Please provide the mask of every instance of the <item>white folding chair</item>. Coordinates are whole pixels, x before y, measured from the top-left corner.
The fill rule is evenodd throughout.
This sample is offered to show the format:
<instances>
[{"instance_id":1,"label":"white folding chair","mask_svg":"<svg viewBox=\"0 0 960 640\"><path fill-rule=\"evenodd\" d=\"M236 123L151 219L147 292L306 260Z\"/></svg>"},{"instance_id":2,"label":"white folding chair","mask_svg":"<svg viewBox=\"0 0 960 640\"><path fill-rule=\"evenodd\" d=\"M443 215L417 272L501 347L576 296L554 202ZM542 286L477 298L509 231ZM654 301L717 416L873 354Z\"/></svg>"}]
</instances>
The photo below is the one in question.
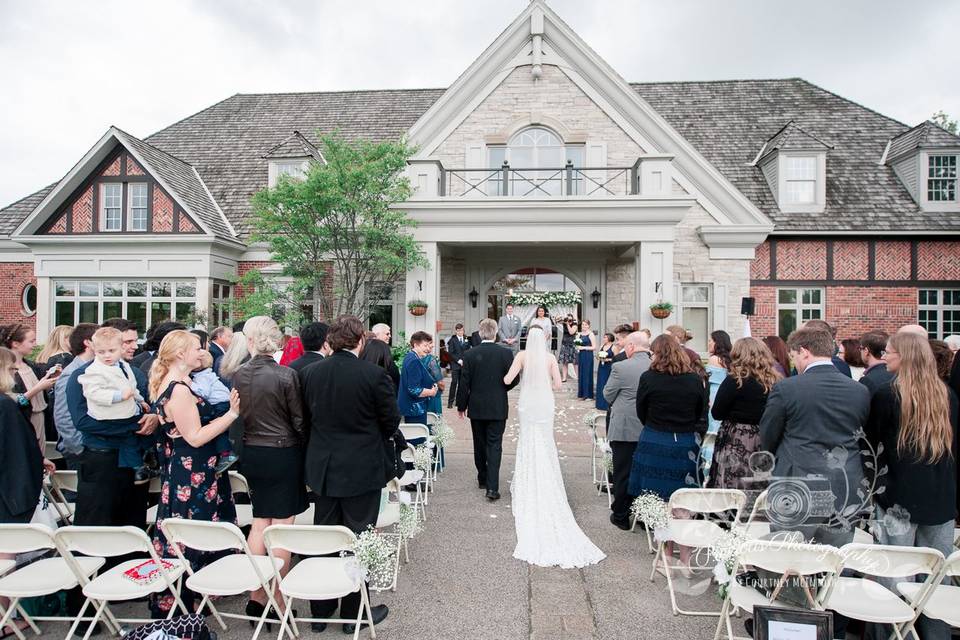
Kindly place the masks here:
<instances>
[{"instance_id":1,"label":"white folding chair","mask_svg":"<svg viewBox=\"0 0 960 640\"><path fill-rule=\"evenodd\" d=\"M415 423L401 423L399 429L408 443L412 440L423 440L426 447L430 450L432 459L431 469L425 472L425 484L424 491L427 495L432 489L432 481L434 476L438 458L436 448L431 435L429 429L426 425ZM429 498L425 496L425 502Z\"/></svg>"},{"instance_id":2,"label":"white folding chair","mask_svg":"<svg viewBox=\"0 0 960 640\"><path fill-rule=\"evenodd\" d=\"M804 580L822 578L820 587L815 591L807 589L808 605L817 611L824 608L822 602L841 566L842 560L839 550L832 546L788 541L787 537L775 540L747 540L739 550L727 588L714 638L719 639L722 629L726 627L728 640L734 639L730 618L736 611L741 610L752 613L755 606L785 607L775 599L789 579ZM735 576L747 566L763 569L777 574L780 578L768 597L753 587L739 584Z\"/></svg>"},{"instance_id":3,"label":"white folding chair","mask_svg":"<svg viewBox=\"0 0 960 640\"><path fill-rule=\"evenodd\" d=\"M824 607L852 619L875 623L892 625L895 637L902 640L902 629L906 627L920 640L912 626L917 614L914 607L877 581L859 577L840 576L836 578L824 602ZM926 593L933 585L944 559L942 553L932 548L850 543L839 549L843 560L842 568L878 578L906 578L921 574L928 575L924 583L913 583L918 587L914 594L914 600L921 602L925 601Z\"/></svg>"},{"instance_id":4,"label":"white folding chair","mask_svg":"<svg viewBox=\"0 0 960 640\"><path fill-rule=\"evenodd\" d=\"M41 596L76 587L79 582L73 567L62 557L51 557L35 561L17 570L13 570L17 563L13 560L0 560L0 595L10 599L9 607L5 611L0 606L0 630L6 626L15 610L37 635L41 633L34 620L73 621L73 617L39 616L29 617L20 604L22 598ZM0 553L14 554L56 549L52 531L42 524L0 524ZM104 559L99 557L77 557L77 568L87 577L94 575L104 564ZM21 640L25 637L15 623L10 623L15 633Z\"/></svg>"},{"instance_id":5,"label":"white folding chair","mask_svg":"<svg viewBox=\"0 0 960 640\"><path fill-rule=\"evenodd\" d=\"M271 525L264 532L264 540L271 557L278 548L304 557L279 581L285 608L278 640L282 640L287 628L285 624L289 618L295 630L296 624L292 610L293 600L333 600L360 591L361 604L356 619L332 618L298 618L300 622L351 623L355 624L354 640L359 637L361 622L366 618L371 637L376 638L367 588L361 573L355 565L356 561L353 557L315 557L352 551L357 536L344 526L327 526Z\"/></svg>"},{"instance_id":6,"label":"white folding chair","mask_svg":"<svg viewBox=\"0 0 960 640\"><path fill-rule=\"evenodd\" d=\"M740 512L746 501L746 496L742 491L734 489L679 489L672 494L669 503L671 514L678 509L690 512L691 519L682 519L671 516L666 527L658 536L660 540L649 579L653 582L660 561L664 569L674 615L709 616L719 615L717 611L694 611L681 609L677 602L670 563L667 557L666 548L667 542L697 549L709 548L723 534L723 530L716 522L710 521L707 517L730 511L734 511L733 522L738 521ZM704 519L692 519L696 516L704 516Z\"/></svg>"},{"instance_id":7,"label":"white folding chair","mask_svg":"<svg viewBox=\"0 0 960 640\"><path fill-rule=\"evenodd\" d=\"M610 475L607 470L606 463L606 459L608 454L612 455L612 450L608 441L604 437L599 449L600 457L599 456L601 470L600 479L597 490L597 495L601 495L605 492L608 498L608 507L612 507L612 486L610 480Z\"/></svg>"},{"instance_id":8,"label":"white folding chair","mask_svg":"<svg viewBox=\"0 0 960 640\"><path fill-rule=\"evenodd\" d=\"M606 471L603 467L603 461L602 452L608 445L606 436L600 436L600 427L606 425L606 414L595 414L590 428L592 444L591 457L592 477L594 485L602 486L600 481L601 477L606 477Z\"/></svg>"},{"instance_id":9,"label":"white folding chair","mask_svg":"<svg viewBox=\"0 0 960 640\"><path fill-rule=\"evenodd\" d=\"M246 478L240 472L234 471L228 471L228 476L232 495L245 494L249 497L250 493L249 484ZM238 526L243 527L252 525L253 521L252 504L249 500L243 504L235 504Z\"/></svg>"},{"instance_id":10,"label":"white folding chair","mask_svg":"<svg viewBox=\"0 0 960 640\"><path fill-rule=\"evenodd\" d=\"M925 615L929 618L942 621L954 628L960 627L960 587L949 584L940 584L944 578L952 578L960 576L960 551L954 551L941 565L940 570L931 582L931 586L923 594L926 583L906 582L899 582L896 586L898 591L913 604L917 612L909 627L904 627L901 631L905 636L908 631L914 632L913 627L919 614Z\"/></svg>"},{"instance_id":11,"label":"white folding chair","mask_svg":"<svg viewBox=\"0 0 960 640\"><path fill-rule=\"evenodd\" d=\"M252 555L242 532L232 523L167 518L161 524L161 528L179 560L186 568L188 575L185 585L203 597L196 611L202 614L204 606L208 607L223 630L227 629L223 617L258 621L253 637L257 639L272 607L279 614L280 609L274 597L275 582L279 579L284 560L267 556ZM263 588L269 600L261 617L221 612L214 607L211 597L239 595ZM183 555L181 545L186 548L207 552L234 550L241 552L227 555L195 571ZM291 634L298 635L298 631L294 629Z\"/></svg>"},{"instance_id":12,"label":"white folding chair","mask_svg":"<svg viewBox=\"0 0 960 640\"><path fill-rule=\"evenodd\" d=\"M414 468L405 471L404 475L399 478L400 486L406 486L411 485L415 486L415 493L413 499L412 504L420 513L423 520L426 520L427 495L422 486L425 481L426 473L419 469ZM413 464L415 460L415 448L408 444L407 449L400 453L402 462Z\"/></svg>"},{"instance_id":13,"label":"white folding chair","mask_svg":"<svg viewBox=\"0 0 960 640\"><path fill-rule=\"evenodd\" d=\"M57 448L57 441L46 440L44 448L44 457L49 460L54 461L63 458L62 454Z\"/></svg>"},{"instance_id":14,"label":"white folding chair","mask_svg":"<svg viewBox=\"0 0 960 640\"><path fill-rule=\"evenodd\" d=\"M64 524L71 524L76 508L75 502L69 501L64 494L65 490L76 494L78 488L78 475L76 471L68 470L58 470L46 477L43 490L50 504L58 514L58 519Z\"/></svg>"},{"instance_id":15,"label":"white folding chair","mask_svg":"<svg viewBox=\"0 0 960 640\"><path fill-rule=\"evenodd\" d=\"M119 619L109 609L109 602L133 600L169 590L174 597L175 605L171 607L168 618L172 617L178 607L186 614L191 613L182 602L179 590L179 582L185 567L178 559L168 559L172 567L166 569L154 549L152 542L143 530L132 526L115 527L103 526L68 526L57 530L53 538L61 554L73 568L81 586L85 600L78 616L68 633L67 640L72 637L87 607L92 603L96 609L93 621L84 636L86 640L101 615L114 624L121 621L143 623L152 620L139 618ZM81 570L81 559L74 552L88 556L103 557L112 557L130 554L144 554L140 558L127 560L91 579ZM159 578L150 582L138 583L126 577L123 573L151 559L159 569Z\"/></svg>"},{"instance_id":16,"label":"white folding chair","mask_svg":"<svg viewBox=\"0 0 960 640\"><path fill-rule=\"evenodd\" d=\"M401 505L400 496L402 492L398 479L392 479L382 491L381 506L375 528L380 530L395 526L399 521ZM407 547L407 540L397 531L391 532L382 532L383 537L396 539L395 560L392 581L389 587L381 588L371 587L371 590L378 591L387 590L396 591L397 580L399 572L401 550L405 552L406 562L410 562Z\"/></svg>"},{"instance_id":17,"label":"white folding chair","mask_svg":"<svg viewBox=\"0 0 960 640\"><path fill-rule=\"evenodd\" d=\"M436 481L443 469L441 462L441 458L443 454L443 447L441 447L434 441L435 451L434 462L432 472L433 477L431 481ZM443 421L443 417L438 414L431 412L427 412L426 417L428 428L432 431L434 427Z\"/></svg>"}]
</instances>

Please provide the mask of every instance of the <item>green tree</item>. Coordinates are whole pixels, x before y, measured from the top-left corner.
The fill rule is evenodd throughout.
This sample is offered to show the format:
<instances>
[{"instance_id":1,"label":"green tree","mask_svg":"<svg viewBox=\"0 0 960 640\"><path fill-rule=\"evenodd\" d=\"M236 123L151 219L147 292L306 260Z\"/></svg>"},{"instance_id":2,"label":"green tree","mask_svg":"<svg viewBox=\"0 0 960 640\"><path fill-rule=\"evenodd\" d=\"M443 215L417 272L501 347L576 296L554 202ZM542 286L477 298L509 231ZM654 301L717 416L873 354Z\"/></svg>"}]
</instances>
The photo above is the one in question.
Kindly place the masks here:
<instances>
[{"instance_id":1,"label":"green tree","mask_svg":"<svg viewBox=\"0 0 960 640\"><path fill-rule=\"evenodd\" d=\"M301 180L282 176L276 186L261 191L253 196L252 241L266 243L285 276L292 277L296 291L314 291L321 317L328 319L347 313L366 318L371 300L364 289L371 283L394 282L410 269L428 265L411 232L415 223L401 210L393 206L405 201L412 191L403 170L413 149L404 142L346 141L335 135L321 136L322 150L326 163L312 163ZM332 287L333 296L320 295Z\"/></svg>"},{"instance_id":2,"label":"green tree","mask_svg":"<svg viewBox=\"0 0 960 640\"><path fill-rule=\"evenodd\" d=\"M955 120L951 120L947 114L941 110L932 115L931 121L952 134L958 135L958 122Z\"/></svg>"}]
</instances>

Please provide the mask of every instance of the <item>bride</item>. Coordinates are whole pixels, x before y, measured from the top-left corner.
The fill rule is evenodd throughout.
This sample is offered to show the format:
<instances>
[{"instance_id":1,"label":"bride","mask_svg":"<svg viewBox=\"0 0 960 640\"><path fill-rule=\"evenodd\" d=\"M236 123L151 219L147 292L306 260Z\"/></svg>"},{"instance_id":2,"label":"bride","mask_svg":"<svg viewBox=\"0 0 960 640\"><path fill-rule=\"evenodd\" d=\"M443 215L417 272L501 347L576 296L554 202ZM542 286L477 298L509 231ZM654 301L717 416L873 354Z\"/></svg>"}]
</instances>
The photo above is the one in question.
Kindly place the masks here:
<instances>
[{"instance_id":1,"label":"bride","mask_svg":"<svg viewBox=\"0 0 960 640\"><path fill-rule=\"evenodd\" d=\"M514 558L539 566L559 566L563 568L577 568L597 563L605 558L605 554L591 542L578 526L568 504L553 433L554 413L554 390L560 390L560 372L555 357L547 352L545 335L540 326L533 324L528 332L525 351L518 353L503 382L509 385L522 370L519 404L520 430L515 469L511 489L517 539Z\"/></svg>"}]
</instances>

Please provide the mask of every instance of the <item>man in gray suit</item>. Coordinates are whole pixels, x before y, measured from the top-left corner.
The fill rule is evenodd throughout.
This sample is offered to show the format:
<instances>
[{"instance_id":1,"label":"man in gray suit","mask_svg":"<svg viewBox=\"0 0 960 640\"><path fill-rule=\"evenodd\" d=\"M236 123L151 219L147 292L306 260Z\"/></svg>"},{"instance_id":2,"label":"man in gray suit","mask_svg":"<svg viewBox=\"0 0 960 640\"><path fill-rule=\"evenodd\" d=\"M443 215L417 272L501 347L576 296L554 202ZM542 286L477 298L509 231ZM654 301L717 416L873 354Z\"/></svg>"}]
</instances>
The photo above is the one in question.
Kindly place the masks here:
<instances>
[{"instance_id":1,"label":"man in gray suit","mask_svg":"<svg viewBox=\"0 0 960 640\"><path fill-rule=\"evenodd\" d=\"M852 542L853 532L842 527L837 516L851 518L862 500L855 494L861 486L863 471L857 433L867 421L870 407L870 393L867 388L838 371L832 364L834 342L830 332L818 328L805 327L791 333L787 345L799 375L781 380L771 391L759 426L762 449L774 454L775 462L768 500L771 509L779 509L771 518L781 523L778 529L800 531L806 539L838 546Z\"/></svg>"},{"instance_id":2,"label":"man in gray suit","mask_svg":"<svg viewBox=\"0 0 960 640\"><path fill-rule=\"evenodd\" d=\"M640 377L650 367L649 340L644 332L632 332L624 340L625 360L613 364L610 376L604 388L604 397L610 405L607 437L613 455L613 495L611 523L624 530L630 530L629 510L634 498L627 493L633 457L643 426L637 414L636 399Z\"/></svg>"},{"instance_id":3,"label":"man in gray suit","mask_svg":"<svg viewBox=\"0 0 960 640\"><path fill-rule=\"evenodd\" d=\"M519 351L521 332L521 321L519 317L514 314L514 306L508 303L505 308L506 315L501 317L498 322L498 335L501 342L508 347L515 353Z\"/></svg>"}]
</instances>

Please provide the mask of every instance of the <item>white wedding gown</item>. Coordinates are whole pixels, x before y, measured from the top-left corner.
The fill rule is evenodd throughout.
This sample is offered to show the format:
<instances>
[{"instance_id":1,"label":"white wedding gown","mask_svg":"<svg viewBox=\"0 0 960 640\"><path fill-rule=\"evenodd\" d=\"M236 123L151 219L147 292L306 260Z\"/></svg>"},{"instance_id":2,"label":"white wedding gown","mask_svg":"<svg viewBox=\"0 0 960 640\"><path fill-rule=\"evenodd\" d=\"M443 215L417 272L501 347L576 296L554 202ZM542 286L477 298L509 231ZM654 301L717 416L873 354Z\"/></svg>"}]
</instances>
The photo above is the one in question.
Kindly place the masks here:
<instances>
[{"instance_id":1,"label":"white wedding gown","mask_svg":"<svg viewBox=\"0 0 960 640\"><path fill-rule=\"evenodd\" d=\"M589 540L577 524L567 500L553 431L555 403L551 386L544 335L539 331L532 331L528 336L519 403L520 432L511 492L517 539L514 557L534 565L549 567L578 568L597 563L607 556Z\"/></svg>"}]
</instances>

